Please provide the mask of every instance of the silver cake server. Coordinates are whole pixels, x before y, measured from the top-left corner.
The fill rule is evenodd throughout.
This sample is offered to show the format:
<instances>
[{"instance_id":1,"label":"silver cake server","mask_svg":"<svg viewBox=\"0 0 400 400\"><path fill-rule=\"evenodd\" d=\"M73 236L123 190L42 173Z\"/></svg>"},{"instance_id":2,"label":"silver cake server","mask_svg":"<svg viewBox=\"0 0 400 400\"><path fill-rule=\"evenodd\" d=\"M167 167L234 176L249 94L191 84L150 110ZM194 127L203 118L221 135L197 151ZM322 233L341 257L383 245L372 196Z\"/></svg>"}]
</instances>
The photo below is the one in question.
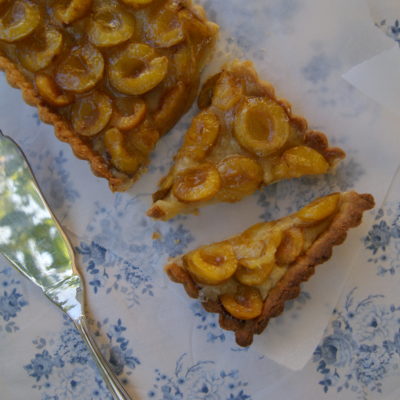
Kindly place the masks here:
<instances>
[{"instance_id":1,"label":"silver cake server","mask_svg":"<svg viewBox=\"0 0 400 400\"><path fill-rule=\"evenodd\" d=\"M43 293L57 306L69 316L80 333L95 361L111 393L116 400L132 400L118 380L99 350L88 329L85 313L85 294L82 278L77 268L74 253L69 241L47 204L41 192L25 157L17 144L0 132L0 251L13 265L17 270L42 289Z\"/></svg>"}]
</instances>

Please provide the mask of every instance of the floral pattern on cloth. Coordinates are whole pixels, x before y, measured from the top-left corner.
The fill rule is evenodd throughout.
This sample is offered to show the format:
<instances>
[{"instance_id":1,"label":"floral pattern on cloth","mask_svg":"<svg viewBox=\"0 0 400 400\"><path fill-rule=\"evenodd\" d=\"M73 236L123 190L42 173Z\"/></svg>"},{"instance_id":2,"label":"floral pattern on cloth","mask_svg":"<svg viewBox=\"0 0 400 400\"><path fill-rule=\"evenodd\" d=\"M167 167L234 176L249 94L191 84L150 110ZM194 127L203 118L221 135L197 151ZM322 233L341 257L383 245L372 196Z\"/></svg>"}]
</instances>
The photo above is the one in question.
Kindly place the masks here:
<instances>
[{"instance_id":1,"label":"floral pattern on cloth","mask_svg":"<svg viewBox=\"0 0 400 400\"><path fill-rule=\"evenodd\" d=\"M390 202L376 212L374 223L364 240L365 247L369 253L369 257L368 262L375 264L377 268L377 275L382 277L386 275L394 275L400 271L400 203L396 202Z\"/></svg>"},{"instance_id":2,"label":"floral pattern on cloth","mask_svg":"<svg viewBox=\"0 0 400 400\"><path fill-rule=\"evenodd\" d=\"M376 26L380 28L381 29L400 46L400 19L398 18L389 22L387 19L380 20L382 21L376 23Z\"/></svg>"},{"instance_id":3,"label":"floral pattern on cloth","mask_svg":"<svg viewBox=\"0 0 400 400\"><path fill-rule=\"evenodd\" d=\"M277 215L282 216L296 212L303 206L319 197L324 196L336 191L345 191L353 188L356 183L365 173L361 165L354 158L348 155L348 159L342 161L334 173L318 176L307 176L299 179L283 181L277 184L269 186L259 193L257 204L262 207L263 212L260 216L261 219L267 221L275 219Z\"/></svg>"},{"instance_id":4,"label":"floral pattern on cloth","mask_svg":"<svg viewBox=\"0 0 400 400\"><path fill-rule=\"evenodd\" d=\"M194 239L189 230L185 228L182 222L188 217L178 217L168 224L152 220L146 217L146 205L141 196L129 196L122 194L117 194L114 200L114 204L108 208L104 207L101 203L97 202L94 216L87 228L87 234L97 243L108 248L112 248L118 254L129 254L130 258L135 260L135 264L149 266L157 264L158 261L167 257L174 257L184 252L188 246ZM133 228L127 233L128 237L117 235L113 232L125 232L122 225L124 223L123 216L128 214L133 217L129 224ZM135 213L129 213L129 210L135 210Z\"/></svg>"},{"instance_id":5,"label":"floral pattern on cloth","mask_svg":"<svg viewBox=\"0 0 400 400\"><path fill-rule=\"evenodd\" d=\"M119 291L126 296L129 307L136 305L140 305L141 296L154 296L153 292L154 288L151 276L143 272L141 268L135 265L131 262L120 257L111 251L106 249L95 242L89 243L82 242L76 248L77 253L81 256L81 264L87 272L87 282L94 294L103 293L108 294L114 291Z\"/></svg>"},{"instance_id":6,"label":"floral pattern on cloth","mask_svg":"<svg viewBox=\"0 0 400 400\"><path fill-rule=\"evenodd\" d=\"M33 389L40 391L42 400L98 399L103 400L113 400L97 370L93 360L79 334L69 319L65 317L63 330L59 335L55 335L50 338L39 338L32 341L37 353L24 368L28 375L34 380ZM106 319L101 323L97 323L94 336L99 338L102 332L106 332L107 344L100 344L100 348L117 376L121 377L123 383L127 383L129 376L136 367L140 365L140 361L135 355L126 336L126 328L120 319L113 323Z\"/></svg>"},{"instance_id":7,"label":"floral pattern on cloth","mask_svg":"<svg viewBox=\"0 0 400 400\"><path fill-rule=\"evenodd\" d=\"M197 320L196 329L206 334L206 343L212 343L225 342L226 338L225 332L219 327L217 314L210 313L205 310L199 302L193 302L190 308Z\"/></svg>"},{"instance_id":8,"label":"floral pattern on cloth","mask_svg":"<svg viewBox=\"0 0 400 400\"><path fill-rule=\"evenodd\" d=\"M177 359L174 374L168 375L157 369L155 371L155 383L152 388L148 393L148 398L160 400L218 400L222 399L231 400L252 400L251 396L247 394L246 389L248 383L240 378L239 371L235 370L226 371L217 369L213 361L199 361L193 365L187 366L185 362L186 352Z\"/></svg>"},{"instance_id":9,"label":"floral pattern on cloth","mask_svg":"<svg viewBox=\"0 0 400 400\"><path fill-rule=\"evenodd\" d=\"M0 335L5 334L10 334L18 331L19 327L15 320L18 315L28 303L23 294L20 287L21 282L19 278L16 277L16 272L10 267L0 267Z\"/></svg>"},{"instance_id":10,"label":"floral pattern on cloth","mask_svg":"<svg viewBox=\"0 0 400 400\"><path fill-rule=\"evenodd\" d=\"M63 150L59 150L57 155L55 157L52 151L47 150L43 152L28 151L27 155L31 164L35 171L35 173L42 177L41 182L41 189L45 191L53 209L60 209L65 207L69 207L73 204L80 198L80 194L73 186L68 168L68 159Z\"/></svg>"},{"instance_id":11,"label":"floral pattern on cloth","mask_svg":"<svg viewBox=\"0 0 400 400\"><path fill-rule=\"evenodd\" d=\"M361 300L356 299L356 288L353 288L346 297L343 309L334 310L334 317L330 325L329 331L315 351L313 360L317 365L317 372L321 374L323 378L319 382L326 394L329 390L335 390L339 393L344 390L354 392L358 398L367 400L372 392L382 393L384 381L389 375L398 375L398 367L400 360L400 307L386 302L385 295L371 295Z\"/></svg>"}]
</instances>

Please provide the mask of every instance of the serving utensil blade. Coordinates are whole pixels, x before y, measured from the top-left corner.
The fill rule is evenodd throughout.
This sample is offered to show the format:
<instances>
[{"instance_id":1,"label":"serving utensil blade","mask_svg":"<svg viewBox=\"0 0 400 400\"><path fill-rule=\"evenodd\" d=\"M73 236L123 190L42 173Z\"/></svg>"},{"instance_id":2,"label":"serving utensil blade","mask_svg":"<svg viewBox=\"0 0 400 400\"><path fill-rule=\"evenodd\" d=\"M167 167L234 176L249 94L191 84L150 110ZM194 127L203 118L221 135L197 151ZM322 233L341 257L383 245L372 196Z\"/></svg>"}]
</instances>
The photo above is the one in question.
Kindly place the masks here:
<instances>
[{"instance_id":1,"label":"serving utensil blade","mask_svg":"<svg viewBox=\"0 0 400 400\"><path fill-rule=\"evenodd\" d=\"M18 271L42 289L43 293L58 307L70 317L81 334L91 353L111 393L116 400L132 400L118 380L109 365L100 352L88 329L85 314L85 297L83 280L77 268L74 252L68 238L50 209L42 194L26 159L18 145L11 139L3 135L0 130L0 253L4 255Z\"/></svg>"}]
</instances>

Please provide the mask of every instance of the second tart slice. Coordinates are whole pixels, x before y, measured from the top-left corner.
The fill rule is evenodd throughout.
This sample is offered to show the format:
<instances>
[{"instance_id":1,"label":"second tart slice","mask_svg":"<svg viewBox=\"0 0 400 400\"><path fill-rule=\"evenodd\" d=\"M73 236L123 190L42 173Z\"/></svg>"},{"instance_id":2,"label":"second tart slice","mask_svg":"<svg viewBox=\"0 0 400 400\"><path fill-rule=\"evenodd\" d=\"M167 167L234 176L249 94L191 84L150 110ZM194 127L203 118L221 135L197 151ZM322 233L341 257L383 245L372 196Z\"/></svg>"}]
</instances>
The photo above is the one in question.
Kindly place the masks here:
<instances>
[{"instance_id":1,"label":"second tart slice","mask_svg":"<svg viewBox=\"0 0 400 400\"><path fill-rule=\"evenodd\" d=\"M331 170L346 154L340 148L329 148L327 138L323 133L310 130L305 119L292 114L289 102L277 98L273 87L268 83L261 81L250 62L235 61L225 66L222 72L212 77L205 83L199 98L200 113L194 118L190 127L185 136L183 144L174 158L174 163L167 176L162 179L158 190L153 196L153 204L147 214L153 218L167 220L181 213L192 212L209 203L222 202L236 202L253 193L261 187L281 180L315 174L324 174Z\"/></svg>"}]
</instances>

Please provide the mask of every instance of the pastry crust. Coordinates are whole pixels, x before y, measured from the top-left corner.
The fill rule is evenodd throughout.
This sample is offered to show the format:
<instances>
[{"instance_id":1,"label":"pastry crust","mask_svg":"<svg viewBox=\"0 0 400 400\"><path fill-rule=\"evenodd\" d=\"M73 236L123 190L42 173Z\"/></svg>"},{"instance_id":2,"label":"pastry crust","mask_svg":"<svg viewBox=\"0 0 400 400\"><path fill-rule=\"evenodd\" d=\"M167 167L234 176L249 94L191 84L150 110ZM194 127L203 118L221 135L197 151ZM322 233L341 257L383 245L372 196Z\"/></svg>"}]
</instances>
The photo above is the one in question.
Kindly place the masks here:
<instances>
[{"instance_id":1,"label":"pastry crust","mask_svg":"<svg viewBox=\"0 0 400 400\"><path fill-rule=\"evenodd\" d=\"M237 154L252 158L262 165L265 173L272 167L268 160L270 156L263 157L252 154L244 148L238 149L238 141L234 137L232 119L240 113L236 105L222 112L212 103L215 98L215 87L225 76L237 78L245 88L241 102L244 98L269 99L282 107L291 127L296 130L296 145L290 146L305 146L318 152L326 161L331 171L345 156L345 152L337 147L330 147L327 136L322 132L309 129L307 121L304 117L294 114L291 105L287 100L278 98L271 83L261 80L255 70L252 62L235 60L226 65L220 73L212 77L204 84L198 100L199 108L203 111L214 113L221 119L223 127L221 132L229 132L231 142L236 142L232 149L224 152L216 145L202 161L216 163L224 157L233 156ZM186 213L195 212L199 207L219 201L217 192L216 197L208 201L200 201L185 205L172 194L172 182L178 171L199 163L190 159L190 155L182 155L180 150L174 158L174 163L168 175L162 179L159 185L160 189L153 195L153 204L147 213L151 218L167 220L179 213ZM282 179L294 177L273 177L267 181L264 179L261 186L270 184ZM285 145L271 156L275 157L285 149L291 148ZM218 161L217 152L223 154ZM232 94L227 92L224 97L228 98ZM221 133L218 135L226 135L226 133ZM309 174L305 173L300 176ZM314 173L322 173L318 171Z\"/></svg>"},{"instance_id":2,"label":"pastry crust","mask_svg":"<svg viewBox=\"0 0 400 400\"><path fill-rule=\"evenodd\" d=\"M55 107L48 103L39 93L33 82L34 77L43 72L46 74L48 69L52 74L55 66L51 63L45 68L34 73L25 69L20 63L15 55L19 42L7 43L0 43L4 47L0 49L0 71L3 70L10 85L21 90L23 98L26 103L37 108L39 117L43 122L54 126L56 137L60 140L69 144L77 158L88 161L94 174L107 180L112 191L125 191L144 173L149 162L148 152L155 146L157 139L172 128L180 117L188 110L195 99L198 88L200 71L208 60L215 41L219 26L207 20L204 9L200 6L193 4L191 0L172 0L168 3L178 11L186 14L186 18L192 18L201 28L194 27L193 31L198 34L197 29L203 29L202 34L208 35L201 44L197 44L199 54L193 66L193 74L187 82L174 75L173 79L178 82L171 88L162 88L162 95L158 100L162 103L159 110L151 110L152 115L145 119L141 126L147 129L146 122L156 135L142 138L144 148L139 167L134 173L119 170L112 164L110 155L89 140L91 138L78 134L73 128L70 119L65 117L65 111L61 112ZM55 19L53 15L44 18L50 18L50 25L52 29L56 28L64 34L63 28L70 27L58 21L55 25ZM161 48L160 52L174 58L176 49L182 44L180 43L176 46L171 46L171 50ZM184 105L181 99L175 102L174 98L182 88L182 84L186 95ZM87 39L84 34L84 38L74 44L87 45ZM113 127L112 119L102 131ZM160 123L156 121L156 111L161 115ZM84 91L84 94L93 93L92 89ZM117 2L105 2L105 5L117 4ZM108 90L107 95L112 97L112 91ZM109 47L104 52L109 57ZM37 30L43 29L42 21ZM126 4L121 3L120 6L127 8ZM173 78L168 75L165 80ZM136 10L141 13L143 8ZM161 109L166 103L166 109ZM45 9L45 5L40 5L44 10ZM168 96L172 97L169 103ZM116 48L121 50L121 45ZM43 26L48 23L47 19ZM134 8L132 12L136 12Z\"/></svg>"},{"instance_id":3,"label":"pastry crust","mask_svg":"<svg viewBox=\"0 0 400 400\"><path fill-rule=\"evenodd\" d=\"M374 207L374 198L369 194L358 194L354 192L341 193L341 204L329 226L315 241L305 254L301 256L293 263L274 287L268 293L263 304L262 314L255 319L246 321L235 318L226 311L219 300L202 300L202 306L209 312L218 313L220 326L224 329L234 331L237 343L241 346L248 346L252 343L254 334L261 334L267 326L270 319L279 315L284 311L284 305L286 301L296 298L300 293L300 284L306 281L314 274L316 266L331 258L333 247L342 244L346 238L348 229L358 226L361 222L363 213ZM197 284L182 264L181 259L180 262L174 262L166 266L165 270L172 281L182 284L190 298L200 298L201 286Z\"/></svg>"},{"instance_id":4,"label":"pastry crust","mask_svg":"<svg viewBox=\"0 0 400 400\"><path fill-rule=\"evenodd\" d=\"M58 139L70 145L77 158L88 161L94 174L99 177L107 179L112 190L122 191L128 188L134 182L127 182L126 179L117 177L111 172L110 167L105 161L103 157L98 154L92 149L74 132L69 128L67 123L57 114L51 110L37 92L33 86L24 76L19 70L15 64L0 54L0 70L4 71L9 84L13 87L21 90L24 101L28 104L37 108L39 117L43 122L54 126L55 133Z\"/></svg>"}]
</instances>

